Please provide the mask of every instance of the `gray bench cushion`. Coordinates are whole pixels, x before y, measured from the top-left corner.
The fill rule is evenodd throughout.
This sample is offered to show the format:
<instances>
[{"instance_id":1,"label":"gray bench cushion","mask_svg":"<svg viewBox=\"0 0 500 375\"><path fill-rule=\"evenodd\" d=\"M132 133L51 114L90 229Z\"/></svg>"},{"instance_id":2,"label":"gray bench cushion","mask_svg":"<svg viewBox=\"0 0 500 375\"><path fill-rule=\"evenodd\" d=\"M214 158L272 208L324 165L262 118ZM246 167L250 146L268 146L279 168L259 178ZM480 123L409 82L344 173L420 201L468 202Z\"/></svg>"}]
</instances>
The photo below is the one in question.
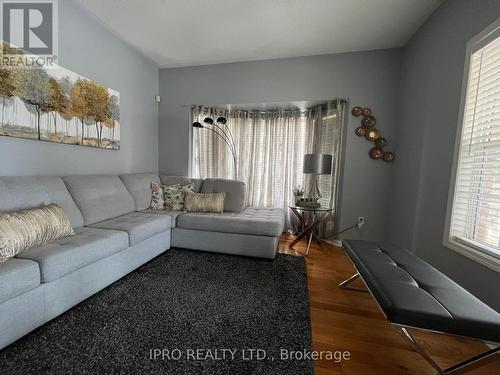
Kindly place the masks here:
<instances>
[{"instance_id":1,"label":"gray bench cushion","mask_svg":"<svg viewBox=\"0 0 500 375\"><path fill-rule=\"evenodd\" d=\"M7 212L36 207L52 203L57 203L63 210L68 217L73 227L75 228L83 226L83 218L81 213L67 189L63 181L60 177L0 177L0 212Z\"/></svg>"},{"instance_id":2,"label":"gray bench cushion","mask_svg":"<svg viewBox=\"0 0 500 375\"><path fill-rule=\"evenodd\" d=\"M394 323L492 341L500 342L500 314L482 302L459 285L409 251L390 244L356 240L343 241L345 249L389 321Z\"/></svg>"},{"instance_id":3,"label":"gray bench cushion","mask_svg":"<svg viewBox=\"0 0 500 375\"><path fill-rule=\"evenodd\" d=\"M41 278L42 282L50 282L87 265L114 254L128 248L128 237L126 233L117 231L102 230L84 227L77 230L75 235L64 238L40 247L29 249L17 255L17 258L28 259L38 262L41 272Z\"/></svg>"},{"instance_id":4,"label":"gray bench cushion","mask_svg":"<svg viewBox=\"0 0 500 375\"><path fill-rule=\"evenodd\" d=\"M26 292L40 285L40 272L38 263L28 260L12 258L4 262L0 263L0 302L4 301Z\"/></svg>"},{"instance_id":5,"label":"gray bench cushion","mask_svg":"<svg viewBox=\"0 0 500 375\"><path fill-rule=\"evenodd\" d=\"M241 212L226 212L221 214L209 213L187 213L182 215L177 218L177 227L187 229L217 232L255 235L276 237L282 234L284 225L284 217L282 209L252 208L248 208Z\"/></svg>"},{"instance_id":6,"label":"gray bench cushion","mask_svg":"<svg viewBox=\"0 0 500 375\"><path fill-rule=\"evenodd\" d=\"M129 213L135 211L135 204L133 199L127 189L118 176L110 175L83 175L81 176L68 176L63 179L70 193L80 210L84 218L85 225L91 224Z\"/></svg>"},{"instance_id":7,"label":"gray bench cushion","mask_svg":"<svg viewBox=\"0 0 500 375\"><path fill-rule=\"evenodd\" d=\"M217 179L208 178L203 183L201 190L202 193L226 193L226 196L224 200L224 212L240 212L244 210L245 206L245 198L246 186L244 182L235 180Z\"/></svg>"},{"instance_id":8,"label":"gray bench cushion","mask_svg":"<svg viewBox=\"0 0 500 375\"><path fill-rule=\"evenodd\" d=\"M176 227L177 223L177 219L179 216L184 214L186 212L180 211L176 211L172 212L164 210L144 210L140 212L143 212L149 214L158 215L169 216L171 220L171 228L172 228Z\"/></svg>"},{"instance_id":9,"label":"gray bench cushion","mask_svg":"<svg viewBox=\"0 0 500 375\"><path fill-rule=\"evenodd\" d=\"M165 185L173 185L175 184L186 185L192 182L194 183L194 186L193 191L196 192L200 192L203 183L203 179L198 179L179 176L160 175L160 179L162 184Z\"/></svg>"},{"instance_id":10,"label":"gray bench cushion","mask_svg":"<svg viewBox=\"0 0 500 375\"><path fill-rule=\"evenodd\" d=\"M142 241L162 232L171 230L171 220L169 216L161 215L155 215L144 212L135 212L90 225L95 228L119 230L128 233L130 246L134 246Z\"/></svg>"},{"instance_id":11,"label":"gray bench cushion","mask_svg":"<svg viewBox=\"0 0 500 375\"><path fill-rule=\"evenodd\" d=\"M140 211L145 210L150 207L151 200L152 196L151 183L153 182L160 183L160 179L157 175L150 173L140 173L136 174L127 174L119 176L122 181L133 198L135 203L136 211Z\"/></svg>"}]
</instances>

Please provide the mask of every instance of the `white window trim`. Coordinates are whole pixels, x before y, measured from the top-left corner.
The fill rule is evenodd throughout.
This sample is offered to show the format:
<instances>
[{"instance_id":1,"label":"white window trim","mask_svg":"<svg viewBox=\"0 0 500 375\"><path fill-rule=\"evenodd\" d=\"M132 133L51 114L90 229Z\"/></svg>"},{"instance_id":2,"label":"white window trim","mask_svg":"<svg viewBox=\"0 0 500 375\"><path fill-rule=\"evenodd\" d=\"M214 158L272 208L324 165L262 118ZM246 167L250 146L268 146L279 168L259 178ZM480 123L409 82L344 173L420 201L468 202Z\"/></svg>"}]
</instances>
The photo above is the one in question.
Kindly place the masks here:
<instances>
[{"instance_id":1,"label":"white window trim","mask_svg":"<svg viewBox=\"0 0 500 375\"><path fill-rule=\"evenodd\" d=\"M450 232L451 219L455 190L455 186L461 140L468 84L470 64L472 54L500 36L500 18L467 43L463 77L457 129L455 140L454 153L449 188L445 225L442 245L469 258L500 273L500 259L497 254L490 252L482 246L475 246L473 242L451 237Z\"/></svg>"}]
</instances>

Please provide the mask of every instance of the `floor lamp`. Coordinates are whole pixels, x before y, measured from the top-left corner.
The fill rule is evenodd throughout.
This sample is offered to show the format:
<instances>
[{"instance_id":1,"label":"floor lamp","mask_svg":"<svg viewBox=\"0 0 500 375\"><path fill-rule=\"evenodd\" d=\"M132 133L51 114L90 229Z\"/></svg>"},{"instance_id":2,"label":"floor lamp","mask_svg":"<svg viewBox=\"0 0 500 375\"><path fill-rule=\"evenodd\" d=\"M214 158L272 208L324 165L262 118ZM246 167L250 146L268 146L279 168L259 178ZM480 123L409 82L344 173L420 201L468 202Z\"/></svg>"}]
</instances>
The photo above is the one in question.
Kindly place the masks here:
<instances>
[{"instance_id":1,"label":"floor lamp","mask_svg":"<svg viewBox=\"0 0 500 375\"><path fill-rule=\"evenodd\" d=\"M206 117L204 120L204 125L199 122L195 122L191 125L195 128L202 129L206 129L212 132L222 139L228 148L231 153L233 161L234 171L234 178L237 179L237 169L236 146L235 141L232 133L227 124L227 119L224 117L218 117L215 123L211 117Z\"/></svg>"}]
</instances>

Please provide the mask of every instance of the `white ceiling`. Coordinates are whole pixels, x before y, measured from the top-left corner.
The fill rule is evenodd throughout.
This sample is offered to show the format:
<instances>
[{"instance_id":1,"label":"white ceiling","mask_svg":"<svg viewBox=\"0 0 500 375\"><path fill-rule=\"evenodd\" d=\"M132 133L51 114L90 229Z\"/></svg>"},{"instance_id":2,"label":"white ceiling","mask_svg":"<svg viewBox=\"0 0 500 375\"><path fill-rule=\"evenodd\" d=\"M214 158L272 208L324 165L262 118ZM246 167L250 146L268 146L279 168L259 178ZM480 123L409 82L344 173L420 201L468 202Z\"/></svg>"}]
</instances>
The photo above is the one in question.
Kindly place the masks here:
<instances>
[{"instance_id":1,"label":"white ceiling","mask_svg":"<svg viewBox=\"0 0 500 375\"><path fill-rule=\"evenodd\" d=\"M403 46L432 12L441 4L443 0L79 0L85 7L120 37L156 62L161 67L185 66L244 61L390 48Z\"/></svg>"}]
</instances>

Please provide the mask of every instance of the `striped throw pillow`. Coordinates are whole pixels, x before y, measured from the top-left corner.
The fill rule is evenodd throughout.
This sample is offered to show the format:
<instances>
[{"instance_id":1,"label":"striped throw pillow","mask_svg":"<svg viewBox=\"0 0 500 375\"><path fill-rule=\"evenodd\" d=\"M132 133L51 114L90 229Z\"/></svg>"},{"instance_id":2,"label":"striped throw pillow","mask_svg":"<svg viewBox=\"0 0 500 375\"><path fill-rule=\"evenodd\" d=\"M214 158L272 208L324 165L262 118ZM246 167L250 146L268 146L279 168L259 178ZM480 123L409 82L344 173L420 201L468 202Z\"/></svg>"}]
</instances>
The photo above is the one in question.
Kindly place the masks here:
<instances>
[{"instance_id":1,"label":"striped throw pillow","mask_svg":"<svg viewBox=\"0 0 500 375\"><path fill-rule=\"evenodd\" d=\"M185 200L184 205L185 209L189 212L198 212L219 213L223 213L224 201L226 193L200 193L186 192Z\"/></svg>"},{"instance_id":2,"label":"striped throw pillow","mask_svg":"<svg viewBox=\"0 0 500 375\"><path fill-rule=\"evenodd\" d=\"M68 218L62 209L56 204L49 204L49 205L37 208L32 208L10 213L0 213L0 262L3 262L21 252L30 248L40 246L52 241L74 234L73 229Z\"/></svg>"}]
</instances>

